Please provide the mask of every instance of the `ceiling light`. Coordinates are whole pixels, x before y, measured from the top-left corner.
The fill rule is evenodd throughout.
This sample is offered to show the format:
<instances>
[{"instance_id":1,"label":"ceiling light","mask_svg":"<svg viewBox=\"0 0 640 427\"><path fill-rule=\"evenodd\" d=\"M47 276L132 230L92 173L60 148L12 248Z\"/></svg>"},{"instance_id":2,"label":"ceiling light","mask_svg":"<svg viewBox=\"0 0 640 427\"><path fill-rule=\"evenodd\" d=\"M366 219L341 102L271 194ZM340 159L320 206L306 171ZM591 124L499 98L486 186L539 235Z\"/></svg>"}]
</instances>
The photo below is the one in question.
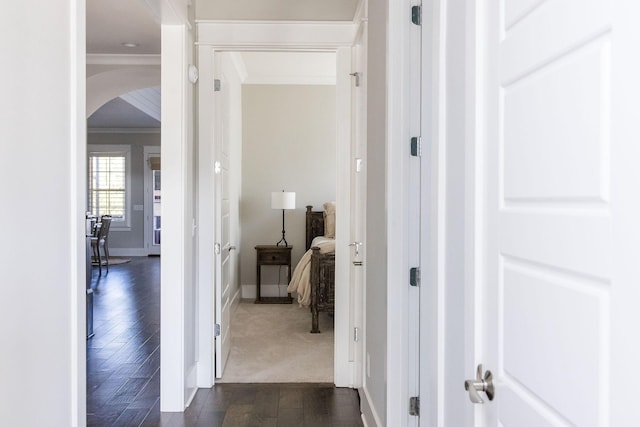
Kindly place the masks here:
<instances>
[{"instance_id":1,"label":"ceiling light","mask_svg":"<svg viewBox=\"0 0 640 427\"><path fill-rule=\"evenodd\" d=\"M138 43L126 42L125 42L121 44L125 47L132 48L139 46L139 44Z\"/></svg>"}]
</instances>

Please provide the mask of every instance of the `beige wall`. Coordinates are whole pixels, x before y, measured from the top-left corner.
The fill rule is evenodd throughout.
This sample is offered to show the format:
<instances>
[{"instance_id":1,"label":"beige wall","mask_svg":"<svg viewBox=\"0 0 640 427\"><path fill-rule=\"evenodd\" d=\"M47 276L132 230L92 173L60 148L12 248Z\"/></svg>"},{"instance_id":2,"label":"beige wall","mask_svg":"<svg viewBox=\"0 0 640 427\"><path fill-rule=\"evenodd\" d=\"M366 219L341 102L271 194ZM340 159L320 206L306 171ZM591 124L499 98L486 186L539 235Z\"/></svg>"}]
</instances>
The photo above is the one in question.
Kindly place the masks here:
<instances>
[{"instance_id":1,"label":"beige wall","mask_svg":"<svg viewBox=\"0 0 640 427\"><path fill-rule=\"evenodd\" d=\"M309 204L319 209L324 202L335 199L336 179L336 127L335 86L321 85L244 85L242 89L243 121L242 168L242 185L240 203L240 227L242 231L240 254L240 283L254 293L245 297L255 296L256 266L255 246L261 244L275 244L281 237L282 211L271 210L271 192L283 190L296 192L296 210L285 211L286 237L289 245L293 245L293 267L304 253L305 237L305 206ZM277 268L263 267L262 284L278 284ZM277 287L262 288L262 295L277 294ZM285 269L282 269L281 284L286 284Z\"/></svg>"}]
</instances>

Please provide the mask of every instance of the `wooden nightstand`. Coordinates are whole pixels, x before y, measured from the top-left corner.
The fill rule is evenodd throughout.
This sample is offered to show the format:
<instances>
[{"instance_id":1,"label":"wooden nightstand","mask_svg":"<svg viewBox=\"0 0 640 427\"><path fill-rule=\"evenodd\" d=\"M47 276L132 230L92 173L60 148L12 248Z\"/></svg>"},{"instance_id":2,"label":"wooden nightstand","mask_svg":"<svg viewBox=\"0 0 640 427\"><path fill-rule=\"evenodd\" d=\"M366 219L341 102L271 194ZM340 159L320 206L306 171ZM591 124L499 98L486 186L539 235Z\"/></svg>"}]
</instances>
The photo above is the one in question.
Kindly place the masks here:
<instances>
[{"instance_id":1,"label":"wooden nightstand","mask_svg":"<svg viewBox=\"0 0 640 427\"><path fill-rule=\"evenodd\" d=\"M262 265L281 266L287 265L288 269L287 281L291 279L291 254L292 246L260 245L255 246L257 255L256 268L257 268L256 283L256 304L291 304L293 300L290 293L285 297L261 297L261 269Z\"/></svg>"}]
</instances>

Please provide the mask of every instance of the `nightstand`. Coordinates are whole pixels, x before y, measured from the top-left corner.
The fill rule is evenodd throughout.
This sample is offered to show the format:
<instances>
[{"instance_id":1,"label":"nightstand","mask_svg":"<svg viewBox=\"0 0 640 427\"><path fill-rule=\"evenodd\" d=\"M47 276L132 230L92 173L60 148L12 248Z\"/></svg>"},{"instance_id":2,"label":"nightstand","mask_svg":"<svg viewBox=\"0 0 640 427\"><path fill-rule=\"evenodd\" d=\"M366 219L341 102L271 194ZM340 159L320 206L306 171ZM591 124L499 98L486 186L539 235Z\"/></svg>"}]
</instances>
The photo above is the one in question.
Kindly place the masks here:
<instances>
[{"instance_id":1,"label":"nightstand","mask_svg":"<svg viewBox=\"0 0 640 427\"><path fill-rule=\"evenodd\" d=\"M291 254L292 246L260 245L255 246L257 258L256 263L256 297L255 304L291 304L293 300L290 293L285 297L261 297L261 266L288 266L288 271L287 280L291 280Z\"/></svg>"}]
</instances>

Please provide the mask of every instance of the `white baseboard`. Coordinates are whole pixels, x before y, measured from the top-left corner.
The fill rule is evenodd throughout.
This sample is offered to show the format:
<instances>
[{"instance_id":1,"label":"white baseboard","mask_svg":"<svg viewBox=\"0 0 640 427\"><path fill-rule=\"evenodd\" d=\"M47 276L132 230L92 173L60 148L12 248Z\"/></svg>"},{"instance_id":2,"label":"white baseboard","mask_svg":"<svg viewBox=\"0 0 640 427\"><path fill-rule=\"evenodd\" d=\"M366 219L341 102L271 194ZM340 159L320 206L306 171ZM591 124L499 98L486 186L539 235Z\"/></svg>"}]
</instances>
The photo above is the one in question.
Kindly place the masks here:
<instances>
[{"instance_id":1,"label":"white baseboard","mask_svg":"<svg viewBox=\"0 0 640 427\"><path fill-rule=\"evenodd\" d=\"M109 247L109 256L146 256L149 254L145 248L113 248Z\"/></svg>"},{"instance_id":2,"label":"white baseboard","mask_svg":"<svg viewBox=\"0 0 640 427\"><path fill-rule=\"evenodd\" d=\"M380 427L384 426L379 417L375 409L371 404L371 400L367 390L365 387L357 389L360 395L361 409L361 416L363 423L365 427Z\"/></svg>"},{"instance_id":3,"label":"white baseboard","mask_svg":"<svg viewBox=\"0 0 640 427\"><path fill-rule=\"evenodd\" d=\"M261 289L261 296L266 297L270 297L287 296L287 290L288 284L262 284ZM241 288L242 293L241 294L242 299L256 299L256 287L255 283L250 285L242 285Z\"/></svg>"}]
</instances>

